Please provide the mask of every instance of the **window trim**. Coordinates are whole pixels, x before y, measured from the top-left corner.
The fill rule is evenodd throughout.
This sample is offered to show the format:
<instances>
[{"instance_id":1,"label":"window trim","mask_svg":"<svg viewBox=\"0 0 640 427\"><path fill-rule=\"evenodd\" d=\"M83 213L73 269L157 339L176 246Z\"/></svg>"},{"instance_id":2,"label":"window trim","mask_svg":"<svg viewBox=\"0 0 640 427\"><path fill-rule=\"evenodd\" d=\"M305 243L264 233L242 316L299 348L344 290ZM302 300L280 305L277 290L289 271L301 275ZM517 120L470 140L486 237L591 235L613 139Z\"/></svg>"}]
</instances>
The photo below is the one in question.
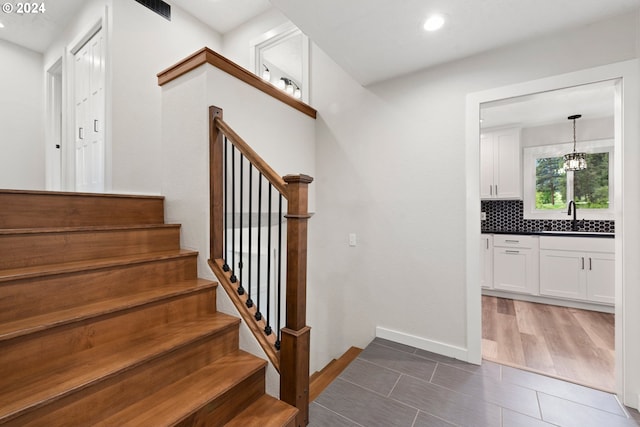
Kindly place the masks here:
<instances>
[{"instance_id":1,"label":"window trim","mask_svg":"<svg viewBox=\"0 0 640 427\"><path fill-rule=\"evenodd\" d=\"M536 191L536 167L535 162L537 158L554 157L560 157L574 149L572 143L523 147L523 198L524 210L523 215L524 219L567 219L567 213L563 210L557 211L535 209ZM578 219L597 220L613 220L615 215L614 198L614 173L613 169L614 161L614 139L604 139L578 142L577 151L589 153L609 153L609 209L578 209ZM567 184L572 183L573 179L568 179Z\"/></svg>"}]
</instances>

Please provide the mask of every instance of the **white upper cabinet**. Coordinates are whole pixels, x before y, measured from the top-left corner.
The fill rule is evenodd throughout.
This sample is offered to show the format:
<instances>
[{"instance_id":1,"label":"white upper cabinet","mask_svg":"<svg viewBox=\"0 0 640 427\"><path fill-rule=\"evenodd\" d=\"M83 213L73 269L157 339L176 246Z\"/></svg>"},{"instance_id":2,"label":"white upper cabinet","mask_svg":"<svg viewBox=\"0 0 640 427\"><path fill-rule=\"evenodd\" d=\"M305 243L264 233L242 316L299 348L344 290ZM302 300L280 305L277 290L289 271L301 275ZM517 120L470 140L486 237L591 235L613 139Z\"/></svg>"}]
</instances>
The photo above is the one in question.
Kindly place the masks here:
<instances>
[{"instance_id":1,"label":"white upper cabinet","mask_svg":"<svg viewBox=\"0 0 640 427\"><path fill-rule=\"evenodd\" d=\"M520 128L511 128L485 132L481 134L480 149L480 171L481 199L522 199L522 175L520 137Z\"/></svg>"}]
</instances>

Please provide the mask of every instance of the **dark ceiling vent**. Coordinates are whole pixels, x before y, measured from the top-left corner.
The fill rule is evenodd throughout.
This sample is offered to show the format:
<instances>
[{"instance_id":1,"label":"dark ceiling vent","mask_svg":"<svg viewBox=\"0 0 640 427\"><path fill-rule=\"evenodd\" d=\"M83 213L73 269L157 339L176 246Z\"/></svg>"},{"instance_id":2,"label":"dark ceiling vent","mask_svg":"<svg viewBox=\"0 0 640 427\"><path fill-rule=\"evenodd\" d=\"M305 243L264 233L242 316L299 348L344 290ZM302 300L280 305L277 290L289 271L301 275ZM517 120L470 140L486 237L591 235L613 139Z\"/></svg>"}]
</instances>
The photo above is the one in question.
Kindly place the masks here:
<instances>
[{"instance_id":1,"label":"dark ceiling vent","mask_svg":"<svg viewBox=\"0 0 640 427\"><path fill-rule=\"evenodd\" d=\"M167 3L161 0L134 0L141 4L163 17L170 21L171 19L171 6Z\"/></svg>"}]
</instances>

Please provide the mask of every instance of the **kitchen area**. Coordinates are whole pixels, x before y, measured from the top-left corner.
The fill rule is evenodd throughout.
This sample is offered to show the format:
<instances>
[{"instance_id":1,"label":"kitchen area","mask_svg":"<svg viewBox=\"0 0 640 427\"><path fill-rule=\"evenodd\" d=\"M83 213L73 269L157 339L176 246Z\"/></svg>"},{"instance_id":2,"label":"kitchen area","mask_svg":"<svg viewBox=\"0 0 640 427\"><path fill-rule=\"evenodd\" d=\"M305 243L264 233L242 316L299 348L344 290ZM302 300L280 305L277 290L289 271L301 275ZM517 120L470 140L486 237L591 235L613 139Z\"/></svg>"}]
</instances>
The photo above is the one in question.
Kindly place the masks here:
<instances>
[{"instance_id":1,"label":"kitchen area","mask_svg":"<svg viewBox=\"0 0 640 427\"><path fill-rule=\"evenodd\" d=\"M615 342L614 338L615 270L614 142L616 125L614 114L615 80L493 102L482 106L480 151L481 225L480 255L483 316L483 359L530 370L607 391L614 390Z\"/></svg>"}]
</instances>

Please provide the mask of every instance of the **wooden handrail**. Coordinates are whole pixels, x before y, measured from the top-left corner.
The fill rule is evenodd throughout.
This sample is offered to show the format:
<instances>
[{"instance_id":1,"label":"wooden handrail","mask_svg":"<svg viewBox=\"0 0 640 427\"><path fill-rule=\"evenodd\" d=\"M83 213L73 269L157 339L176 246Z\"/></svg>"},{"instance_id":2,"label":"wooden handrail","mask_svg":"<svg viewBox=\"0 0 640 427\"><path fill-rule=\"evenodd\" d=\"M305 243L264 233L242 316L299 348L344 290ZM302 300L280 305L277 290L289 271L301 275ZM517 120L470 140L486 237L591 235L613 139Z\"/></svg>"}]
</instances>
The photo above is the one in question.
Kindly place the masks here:
<instances>
[{"instance_id":1,"label":"wooden handrail","mask_svg":"<svg viewBox=\"0 0 640 427\"><path fill-rule=\"evenodd\" d=\"M275 186L277 190L281 193L288 199L288 194L287 185L283 178L274 171L249 145L218 115L216 115L214 119L216 127L222 132L245 157L257 169Z\"/></svg>"},{"instance_id":2,"label":"wooden handrail","mask_svg":"<svg viewBox=\"0 0 640 427\"><path fill-rule=\"evenodd\" d=\"M224 122L222 109L210 106L210 207L211 211L210 226L210 257L209 264L269 358L280 374L280 399L299 409L295 424L300 427L308 425L310 334L310 329L306 324L307 227L307 223L310 216L308 212L308 185L314 180L308 175L289 175L281 177L234 131ZM268 336L263 333L265 324L255 320L256 307L250 308L246 307L247 295L238 295L239 284L231 281L231 272L224 269L224 195L223 182L224 178L223 149L225 136L243 155L287 200L287 237L286 258L287 262L286 297L286 312L285 327L280 330L281 334L280 352L276 351L274 333Z\"/></svg>"}]
</instances>

